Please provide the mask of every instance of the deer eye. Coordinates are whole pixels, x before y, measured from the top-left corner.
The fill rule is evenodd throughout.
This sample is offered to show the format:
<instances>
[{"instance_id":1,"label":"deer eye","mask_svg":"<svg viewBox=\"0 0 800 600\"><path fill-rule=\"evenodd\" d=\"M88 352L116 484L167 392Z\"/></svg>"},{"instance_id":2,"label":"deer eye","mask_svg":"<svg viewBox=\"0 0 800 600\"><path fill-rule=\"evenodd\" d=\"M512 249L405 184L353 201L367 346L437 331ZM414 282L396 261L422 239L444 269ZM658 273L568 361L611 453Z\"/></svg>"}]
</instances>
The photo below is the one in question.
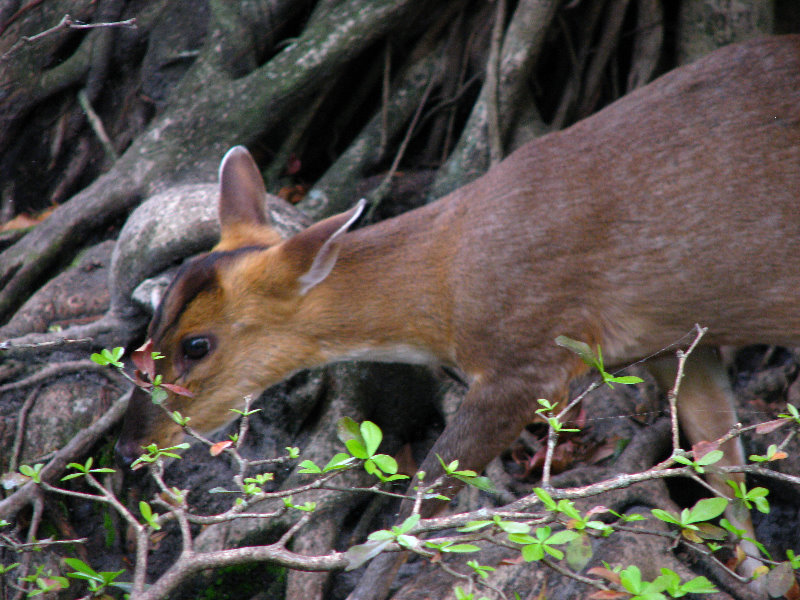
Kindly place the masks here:
<instances>
[{"instance_id":1,"label":"deer eye","mask_svg":"<svg viewBox=\"0 0 800 600\"><path fill-rule=\"evenodd\" d=\"M191 360L199 360L208 355L212 348L212 340L206 336L192 336L184 339L181 343L181 349L184 357Z\"/></svg>"}]
</instances>

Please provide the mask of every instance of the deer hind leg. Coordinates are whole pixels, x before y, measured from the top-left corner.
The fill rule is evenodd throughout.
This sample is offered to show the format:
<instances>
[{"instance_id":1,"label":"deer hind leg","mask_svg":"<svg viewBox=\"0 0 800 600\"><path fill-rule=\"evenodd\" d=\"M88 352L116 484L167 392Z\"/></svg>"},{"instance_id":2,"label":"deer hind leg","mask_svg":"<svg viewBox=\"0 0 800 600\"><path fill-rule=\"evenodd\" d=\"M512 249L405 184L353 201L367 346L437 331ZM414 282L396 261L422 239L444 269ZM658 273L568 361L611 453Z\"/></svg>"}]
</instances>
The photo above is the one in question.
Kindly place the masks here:
<instances>
[{"instance_id":1,"label":"deer hind leg","mask_svg":"<svg viewBox=\"0 0 800 600\"><path fill-rule=\"evenodd\" d=\"M678 410L680 426L691 445L701 441L714 441L727 434L737 421L734 399L729 378L716 349L711 347L697 347L686 361L678 395ZM677 358L665 357L649 362L648 368L664 391L669 390L674 386L677 369ZM738 436L719 447L724 453L724 457L716 464L720 466L736 466L745 464L744 452ZM729 479L737 483L744 481L744 473L717 474L709 472L706 479L717 491L728 497L732 497L732 489L725 481ZM734 526L747 532L747 536L756 539L749 513L729 507L725 515ZM753 558L748 558L738 568L741 575L750 576L761 563ZM759 552L751 542L742 541L742 548L750 556L758 556Z\"/></svg>"}]
</instances>

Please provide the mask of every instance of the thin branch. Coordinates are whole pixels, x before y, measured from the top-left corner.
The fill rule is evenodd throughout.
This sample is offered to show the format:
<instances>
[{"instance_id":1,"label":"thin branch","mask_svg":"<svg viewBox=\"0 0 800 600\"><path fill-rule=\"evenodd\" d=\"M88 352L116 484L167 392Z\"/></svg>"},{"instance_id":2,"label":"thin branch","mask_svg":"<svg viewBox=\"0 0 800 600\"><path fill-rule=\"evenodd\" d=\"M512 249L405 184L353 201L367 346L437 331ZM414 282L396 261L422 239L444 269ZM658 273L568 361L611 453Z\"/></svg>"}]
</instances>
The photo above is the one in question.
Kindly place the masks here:
<instances>
[{"instance_id":1,"label":"thin branch","mask_svg":"<svg viewBox=\"0 0 800 600\"><path fill-rule=\"evenodd\" d=\"M48 29L32 36L21 36L12 46L9 50L0 57L0 61L6 61L19 49L24 45L36 42L46 37L61 31L72 29L79 30L100 28L117 27L136 28L137 26L135 17L124 21L101 23L94 23L90 24L72 19L69 14L65 14L59 23Z\"/></svg>"},{"instance_id":2,"label":"thin branch","mask_svg":"<svg viewBox=\"0 0 800 600\"><path fill-rule=\"evenodd\" d=\"M118 398L106 412L105 414L87 428L83 429L63 447L55 453L52 459L42 468L41 479L46 482L55 480L64 470L67 464L85 452L107 431L122 417L127 406L130 395L130 391ZM34 482L30 481L9 496L0 502L0 518L9 519L25 506L29 504L39 492L38 486Z\"/></svg>"},{"instance_id":3,"label":"thin branch","mask_svg":"<svg viewBox=\"0 0 800 600\"><path fill-rule=\"evenodd\" d=\"M10 459L8 468L9 472L15 472L18 466L18 462L24 437L27 417L42 386L40 382L28 396L19 412L17 425Z\"/></svg>"},{"instance_id":4,"label":"thin branch","mask_svg":"<svg viewBox=\"0 0 800 600\"><path fill-rule=\"evenodd\" d=\"M503 159L503 146L502 142L499 112L499 77L503 31L505 23L506 5L505 0L497 0L495 14L486 73L487 101L486 105L487 111L487 119L489 150L491 166L498 164Z\"/></svg>"},{"instance_id":5,"label":"thin branch","mask_svg":"<svg viewBox=\"0 0 800 600\"><path fill-rule=\"evenodd\" d=\"M50 378L61 376L66 372L91 370L103 375L116 385L120 385L123 382L116 376L115 371L109 369L105 366L99 365L90 360L86 359L85 360L69 361L59 363L49 364L45 366L30 376L23 379L0 386L0 393L5 393L14 390L40 384Z\"/></svg>"},{"instance_id":6,"label":"thin branch","mask_svg":"<svg viewBox=\"0 0 800 600\"><path fill-rule=\"evenodd\" d=\"M111 162L115 162L119 157L107 133L100 117L94 110L87 94L85 89L81 89L77 95L79 103L83 110L91 127L101 144L108 158Z\"/></svg>"},{"instance_id":7,"label":"thin branch","mask_svg":"<svg viewBox=\"0 0 800 600\"><path fill-rule=\"evenodd\" d=\"M675 382L668 394L668 398L672 430L672 437L673 455L680 452L679 427L678 421L677 400L681 382L683 378L685 367L685 363L689 356L697 346L702 337L708 329L696 324L695 327L696 334L695 338L686 351L679 349L676 353L678 364L675 378Z\"/></svg>"},{"instance_id":8,"label":"thin branch","mask_svg":"<svg viewBox=\"0 0 800 600\"><path fill-rule=\"evenodd\" d=\"M94 341L90 338L84 338L76 339L60 337L59 338L37 343L15 343L15 340L8 340L0 343L0 356L6 353L5 357L18 358L24 358L46 352L50 352L59 350L65 346L78 346L88 346Z\"/></svg>"},{"instance_id":9,"label":"thin branch","mask_svg":"<svg viewBox=\"0 0 800 600\"><path fill-rule=\"evenodd\" d=\"M407 129L406 135L400 145L393 162L387 174L377 189L370 194L371 198L370 206L365 218L366 222L371 222L373 218L375 211L390 188L392 180L405 153L405 151L415 130L421 114L431 91L438 78L431 76L420 100L416 111Z\"/></svg>"},{"instance_id":10,"label":"thin branch","mask_svg":"<svg viewBox=\"0 0 800 600\"><path fill-rule=\"evenodd\" d=\"M378 155L382 156L385 154L389 139L389 108L391 88L392 51L390 42L387 39L384 49L384 63L382 85L381 120L380 142Z\"/></svg>"}]
</instances>

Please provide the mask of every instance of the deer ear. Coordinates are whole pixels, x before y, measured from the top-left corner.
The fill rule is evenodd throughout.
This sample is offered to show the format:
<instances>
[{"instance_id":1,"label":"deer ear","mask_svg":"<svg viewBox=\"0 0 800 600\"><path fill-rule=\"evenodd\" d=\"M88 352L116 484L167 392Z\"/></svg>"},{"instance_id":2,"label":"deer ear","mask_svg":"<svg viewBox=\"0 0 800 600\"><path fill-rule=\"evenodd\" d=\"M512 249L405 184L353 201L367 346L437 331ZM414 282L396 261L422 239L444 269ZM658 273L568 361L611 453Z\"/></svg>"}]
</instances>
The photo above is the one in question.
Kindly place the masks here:
<instances>
[{"instance_id":1,"label":"deer ear","mask_svg":"<svg viewBox=\"0 0 800 600\"><path fill-rule=\"evenodd\" d=\"M260 245L269 246L279 243L281 239L280 235L272 229L265 211L266 190L261 175L255 162L247 149L242 146L237 146L230 149L222 159L219 172L220 192L218 209L221 228L221 240L215 249L220 250L228 250L248 245Z\"/></svg>"},{"instance_id":2,"label":"deer ear","mask_svg":"<svg viewBox=\"0 0 800 600\"><path fill-rule=\"evenodd\" d=\"M301 274L297 280L300 286L299 293L303 295L326 278L334 268L339 253L342 237L359 217L362 213L366 205L366 201L362 198L353 208L346 212L333 216L314 225L286 241L283 245L282 250L287 258L296 265L297 269Z\"/></svg>"},{"instance_id":3,"label":"deer ear","mask_svg":"<svg viewBox=\"0 0 800 600\"><path fill-rule=\"evenodd\" d=\"M226 153L221 162L219 173L220 185L219 218L223 228L241 223L267 225L267 218L264 209L264 199L266 195L266 190L258 168L251 155L244 146L235 146Z\"/></svg>"}]
</instances>

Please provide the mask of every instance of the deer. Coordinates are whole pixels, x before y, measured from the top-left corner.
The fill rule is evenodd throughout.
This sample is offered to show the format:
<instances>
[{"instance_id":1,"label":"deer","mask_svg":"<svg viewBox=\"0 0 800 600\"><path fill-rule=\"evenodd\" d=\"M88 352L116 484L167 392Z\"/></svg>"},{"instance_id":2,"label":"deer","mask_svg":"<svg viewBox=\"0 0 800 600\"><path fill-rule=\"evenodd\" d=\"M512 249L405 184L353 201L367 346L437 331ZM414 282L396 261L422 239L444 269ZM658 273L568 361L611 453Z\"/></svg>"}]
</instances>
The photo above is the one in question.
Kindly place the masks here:
<instances>
[{"instance_id":1,"label":"deer","mask_svg":"<svg viewBox=\"0 0 800 600\"><path fill-rule=\"evenodd\" d=\"M163 357L158 367L164 381L188 388L193 398L169 393L165 406L191 418L192 427L208 433L230 422L246 395L258 393L301 369L346 360L403 362L454 368L469 384L467 395L420 467L431 481L443 472L438 457L479 473L536 418L537 398L565 402L570 381L589 369L579 356L553 341L560 335L601 347L607 366L623 366L651 356L657 381L668 387L675 374L674 359L657 354L700 322L708 331L687 363L678 408L681 425L690 442L718 440L736 424L731 387L716 348L761 343L788 346L800 344L800 112L800 36L779 36L727 46L666 74L562 131L552 132L523 145L477 179L435 201L391 219L355 229L364 201L285 240L272 227L264 209L265 187L253 157L241 146L229 150L220 163L219 244L182 265L152 318L147 336ZM132 396L115 450L122 464L129 464L149 442L166 447L182 440L183 430L142 392ZM743 465L745 457L738 437L725 443L723 466ZM710 482L720 493L731 496L723 477L710 474ZM436 505L423 503L423 517L435 513ZM751 522L738 523L752 533Z\"/></svg>"}]
</instances>

